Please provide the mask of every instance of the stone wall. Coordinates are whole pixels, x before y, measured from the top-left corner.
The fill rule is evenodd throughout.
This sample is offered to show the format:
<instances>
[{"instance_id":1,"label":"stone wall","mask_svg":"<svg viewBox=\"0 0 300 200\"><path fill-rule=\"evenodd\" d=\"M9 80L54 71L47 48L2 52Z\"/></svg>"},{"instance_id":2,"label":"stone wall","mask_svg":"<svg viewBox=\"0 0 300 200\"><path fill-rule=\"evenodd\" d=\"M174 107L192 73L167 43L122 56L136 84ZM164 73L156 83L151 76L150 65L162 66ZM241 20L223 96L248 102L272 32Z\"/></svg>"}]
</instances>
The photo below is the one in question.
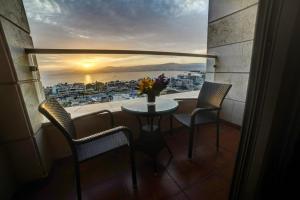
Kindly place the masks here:
<instances>
[{"instance_id":1,"label":"stone wall","mask_svg":"<svg viewBox=\"0 0 300 200\"><path fill-rule=\"evenodd\" d=\"M208 54L218 54L218 59L216 62L216 68L208 61L207 74L207 80L210 81L231 83L233 86L224 101L221 117L227 121L238 125L242 124L245 103L247 90L250 67L255 26L257 9L258 5L258 0L225 0L221 1L217 0L210 0L209 13L208 38Z\"/></svg>"},{"instance_id":2,"label":"stone wall","mask_svg":"<svg viewBox=\"0 0 300 200\"><path fill-rule=\"evenodd\" d=\"M23 4L21 0L0 0L0 64L1 68L0 79L0 94L1 98L0 111L0 126L1 131L0 136L0 146L6 149L10 161L9 165L16 179L17 184L21 184L45 176L47 172L47 163L45 160L44 141L41 133L41 124L43 120L42 116L38 112L37 107L39 103L39 95L40 91L36 89L40 87L39 74L36 72L34 73L30 71L28 57L25 53L24 48L34 47L30 35L30 31Z\"/></svg>"}]
</instances>

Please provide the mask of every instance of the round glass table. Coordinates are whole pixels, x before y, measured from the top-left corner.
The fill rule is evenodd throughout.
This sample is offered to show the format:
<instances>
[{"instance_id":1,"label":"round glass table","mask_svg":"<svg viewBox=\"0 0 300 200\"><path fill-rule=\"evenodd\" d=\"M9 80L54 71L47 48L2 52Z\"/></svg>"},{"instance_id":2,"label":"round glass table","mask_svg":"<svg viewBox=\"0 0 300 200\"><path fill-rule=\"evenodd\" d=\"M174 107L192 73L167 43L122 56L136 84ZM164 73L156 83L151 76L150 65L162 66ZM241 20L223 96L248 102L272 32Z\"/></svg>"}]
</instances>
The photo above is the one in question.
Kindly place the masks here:
<instances>
[{"instance_id":1,"label":"round glass table","mask_svg":"<svg viewBox=\"0 0 300 200\"><path fill-rule=\"evenodd\" d=\"M178 107L178 102L174 100L171 99L157 98L155 103L153 104L148 104L146 100L144 99L140 99L139 101L126 104L122 105L122 111L128 112L132 114L139 115L144 115L148 116L155 115L160 115L169 114L175 111Z\"/></svg>"},{"instance_id":2,"label":"round glass table","mask_svg":"<svg viewBox=\"0 0 300 200\"><path fill-rule=\"evenodd\" d=\"M122 111L123 111L136 116L139 124L140 129L140 133L139 137L136 141L135 145L135 149L143 152L153 158L153 163L155 172L157 172L157 164L156 159L158 155L162 149L167 148L170 155L170 158L167 165L168 165L173 157L173 155L164 138L161 132L161 120L164 115L170 115L176 111L178 107L178 102L174 100L161 98L156 98L156 102L153 104L148 104L145 99L141 99L121 106Z\"/></svg>"}]
</instances>

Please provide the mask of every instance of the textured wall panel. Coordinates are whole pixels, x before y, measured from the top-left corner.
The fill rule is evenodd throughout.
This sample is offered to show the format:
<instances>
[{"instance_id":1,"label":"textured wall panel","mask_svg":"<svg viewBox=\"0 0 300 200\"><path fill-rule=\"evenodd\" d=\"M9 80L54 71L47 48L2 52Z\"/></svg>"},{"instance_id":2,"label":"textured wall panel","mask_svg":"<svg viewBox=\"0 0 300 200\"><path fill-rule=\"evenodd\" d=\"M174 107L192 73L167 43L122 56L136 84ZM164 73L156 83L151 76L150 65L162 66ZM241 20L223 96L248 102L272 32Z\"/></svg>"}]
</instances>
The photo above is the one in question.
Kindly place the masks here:
<instances>
[{"instance_id":1,"label":"textured wall panel","mask_svg":"<svg viewBox=\"0 0 300 200\"><path fill-rule=\"evenodd\" d=\"M241 11L235 14L209 24L208 29L208 47L211 48L224 45L245 41L252 40L254 36L254 32L256 17L257 9L257 5Z\"/></svg>"},{"instance_id":2,"label":"textured wall panel","mask_svg":"<svg viewBox=\"0 0 300 200\"><path fill-rule=\"evenodd\" d=\"M233 101L233 109L232 120L231 122L235 124L242 125L244 112L245 107L245 103L241 102Z\"/></svg>"},{"instance_id":3,"label":"textured wall panel","mask_svg":"<svg viewBox=\"0 0 300 200\"><path fill-rule=\"evenodd\" d=\"M33 137L36 143L38 148L37 149L39 156L40 154L42 165L43 165L43 169L45 169L44 174L46 177L48 170L49 172L53 163L51 151L50 153L49 149L49 145L47 140L46 133L45 135L42 128L40 129L39 129L37 133L35 133L34 137Z\"/></svg>"},{"instance_id":4,"label":"textured wall panel","mask_svg":"<svg viewBox=\"0 0 300 200\"><path fill-rule=\"evenodd\" d=\"M34 82L30 82L28 83L24 83L20 84L20 86L22 93L23 99L24 99L27 110L30 120L33 131L33 133L36 133L41 126L41 124L43 120L42 116L39 112L38 110L39 100L36 88Z\"/></svg>"},{"instance_id":5,"label":"textured wall panel","mask_svg":"<svg viewBox=\"0 0 300 200\"><path fill-rule=\"evenodd\" d=\"M207 66L207 71L212 72L250 72L251 59L252 55L252 41L247 41L249 42L238 43L230 45L223 46L215 48L210 48L208 53L212 53L218 55L218 58L216 63L217 67L215 68L210 65Z\"/></svg>"},{"instance_id":6,"label":"textured wall panel","mask_svg":"<svg viewBox=\"0 0 300 200\"><path fill-rule=\"evenodd\" d=\"M3 16L14 23L15 24L28 32L30 32L28 23L24 7L22 1L23 0L0 0L0 17Z\"/></svg>"},{"instance_id":7,"label":"textured wall panel","mask_svg":"<svg viewBox=\"0 0 300 200\"><path fill-rule=\"evenodd\" d=\"M233 101L228 99L225 99L223 103L222 109L220 115L220 117L224 120L229 121L227 122L232 122L233 106Z\"/></svg>"},{"instance_id":8,"label":"textured wall panel","mask_svg":"<svg viewBox=\"0 0 300 200\"><path fill-rule=\"evenodd\" d=\"M213 60L211 59L207 59L206 64L206 72L215 72L216 68L216 67L214 66L218 64L219 56L221 56L216 54L218 57L218 59Z\"/></svg>"},{"instance_id":9,"label":"textured wall panel","mask_svg":"<svg viewBox=\"0 0 300 200\"><path fill-rule=\"evenodd\" d=\"M7 47L6 42L4 38L4 34L3 29L1 23L0 24L0 64L1 68L0 79L0 83L5 83L17 81L15 76L14 71L11 60L10 59L10 55L7 51Z\"/></svg>"},{"instance_id":10,"label":"textured wall panel","mask_svg":"<svg viewBox=\"0 0 300 200\"><path fill-rule=\"evenodd\" d=\"M26 117L21 100L21 96L18 89L16 85L0 85L0 94L1 98L0 111L1 115L0 116L0 142L5 142L13 140L22 139L30 137L28 123L27 125Z\"/></svg>"},{"instance_id":11,"label":"textured wall panel","mask_svg":"<svg viewBox=\"0 0 300 200\"><path fill-rule=\"evenodd\" d=\"M227 121L241 126L242 125L245 103L232 100L228 99L225 99L223 103L223 108L220 114L220 117L225 120Z\"/></svg>"},{"instance_id":12,"label":"textured wall panel","mask_svg":"<svg viewBox=\"0 0 300 200\"><path fill-rule=\"evenodd\" d=\"M229 92L227 96L227 98L232 99L239 101L245 102L246 98L248 82L249 74L247 73L243 74L237 73L215 73L215 82L227 83L231 83L232 85L232 87Z\"/></svg>"},{"instance_id":13,"label":"textured wall panel","mask_svg":"<svg viewBox=\"0 0 300 200\"><path fill-rule=\"evenodd\" d=\"M248 82L251 63L253 41L256 21L256 17L258 4L258 0L210 0L209 13L208 40L208 53L217 55L218 57L215 68L208 61L207 70L210 77L214 77L214 81L217 82L231 83L233 85L224 102L223 109L221 113L222 118L230 122L240 125L242 124L243 115L247 92Z\"/></svg>"},{"instance_id":14,"label":"textured wall panel","mask_svg":"<svg viewBox=\"0 0 300 200\"><path fill-rule=\"evenodd\" d=\"M209 3L209 11L210 9L209 16L209 22L225 16L240 10L252 5L258 2L258 0L210 0Z\"/></svg>"},{"instance_id":15,"label":"textured wall panel","mask_svg":"<svg viewBox=\"0 0 300 200\"><path fill-rule=\"evenodd\" d=\"M213 73L206 73L205 77L205 81L214 82L214 78L215 74Z\"/></svg>"},{"instance_id":16,"label":"textured wall panel","mask_svg":"<svg viewBox=\"0 0 300 200\"><path fill-rule=\"evenodd\" d=\"M37 95L36 83L33 75L29 68L28 55L25 54L24 48L29 48L33 47L32 40L29 34L30 32L23 4L21 0L0 0L0 16L1 36L0 57L1 61L0 90L0 95L2 99L0 107L1 117L0 116L1 124L0 142L5 142L5 146L8 152L12 167L18 183L23 183L44 177L46 169L42 163L48 158L40 158L45 154L39 154L39 149L35 142L31 136L39 130L42 119L37 110L39 99L41 95ZM44 149L43 143L39 141L39 145L42 153Z\"/></svg>"},{"instance_id":17,"label":"textured wall panel","mask_svg":"<svg viewBox=\"0 0 300 200\"><path fill-rule=\"evenodd\" d=\"M30 36L25 32L21 29L15 26L11 23L6 20L0 19L8 46L9 46L10 52L11 55L13 60L14 68L16 72L18 80L25 80L32 79L33 77L32 72L30 71L28 65L29 67L28 57L25 53L24 48L32 48L33 46L32 40Z\"/></svg>"}]
</instances>

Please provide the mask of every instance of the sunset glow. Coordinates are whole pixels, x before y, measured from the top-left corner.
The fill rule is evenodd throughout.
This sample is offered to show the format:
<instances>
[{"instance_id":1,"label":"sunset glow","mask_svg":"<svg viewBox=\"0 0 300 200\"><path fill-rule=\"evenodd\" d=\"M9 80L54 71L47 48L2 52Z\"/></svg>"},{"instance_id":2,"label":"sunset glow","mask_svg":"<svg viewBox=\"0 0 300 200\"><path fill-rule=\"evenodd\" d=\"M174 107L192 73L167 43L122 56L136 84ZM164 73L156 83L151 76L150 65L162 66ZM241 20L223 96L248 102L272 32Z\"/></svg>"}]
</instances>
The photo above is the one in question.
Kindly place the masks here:
<instances>
[{"instance_id":1,"label":"sunset glow","mask_svg":"<svg viewBox=\"0 0 300 200\"><path fill-rule=\"evenodd\" d=\"M109 49L122 49L141 50L164 51L194 53L206 53L208 0L119 0L109 1L81 0L71 1L49 0L23 0L28 18L34 45L37 48ZM174 57L162 56L128 55L39 55L38 60L39 68L42 72L59 70L73 73L74 71L83 73L96 71L109 66L133 66L164 63L172 62L177 63L205 62L205 59L197 58Z\"/></svg>"},{"instance_id":2,"label":"sunset glow","mask_svg":"<svg viewBox=\"0 0 300 200\"><path fill-rule=\"evenodd\" d=\"M95 64L89 63L83 63L82 66L84 70L88 71L93 69L94 65Z\"/></svg>"}]
</instances>

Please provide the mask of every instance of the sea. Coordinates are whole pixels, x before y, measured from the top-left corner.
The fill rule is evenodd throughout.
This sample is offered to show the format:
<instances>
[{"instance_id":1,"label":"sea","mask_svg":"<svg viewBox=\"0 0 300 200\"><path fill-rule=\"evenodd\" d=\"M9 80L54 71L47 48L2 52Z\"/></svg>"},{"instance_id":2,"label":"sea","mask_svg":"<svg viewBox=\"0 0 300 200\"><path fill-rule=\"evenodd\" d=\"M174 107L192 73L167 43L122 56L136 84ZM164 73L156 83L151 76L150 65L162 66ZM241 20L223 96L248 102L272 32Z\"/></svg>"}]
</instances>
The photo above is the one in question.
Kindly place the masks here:
<instances>
[{"instance_id":1,"label":"sea","mask_svg":"<svg viewBox=\"0 0 300 200\"><path fill-rule=\"evenodd\" d=\"M164 72L165 76L170 78L173 77L177 77L177 75L182 74L187 74L191 72L185 71L147 71L145 72L120 72L110 73L112 72L106 73L93 73L87 74L89 73L83 74L51 74L43 72L41 72L41 80L44 87L51 86L55 85L59 83L85 83L85 84L89 83L96 82L96 81L105 83L106 82L114 81L118 80L123 81L137 80L141 78L147 77L154 78L158 76Z\"/></svg>"}]
</instances>

